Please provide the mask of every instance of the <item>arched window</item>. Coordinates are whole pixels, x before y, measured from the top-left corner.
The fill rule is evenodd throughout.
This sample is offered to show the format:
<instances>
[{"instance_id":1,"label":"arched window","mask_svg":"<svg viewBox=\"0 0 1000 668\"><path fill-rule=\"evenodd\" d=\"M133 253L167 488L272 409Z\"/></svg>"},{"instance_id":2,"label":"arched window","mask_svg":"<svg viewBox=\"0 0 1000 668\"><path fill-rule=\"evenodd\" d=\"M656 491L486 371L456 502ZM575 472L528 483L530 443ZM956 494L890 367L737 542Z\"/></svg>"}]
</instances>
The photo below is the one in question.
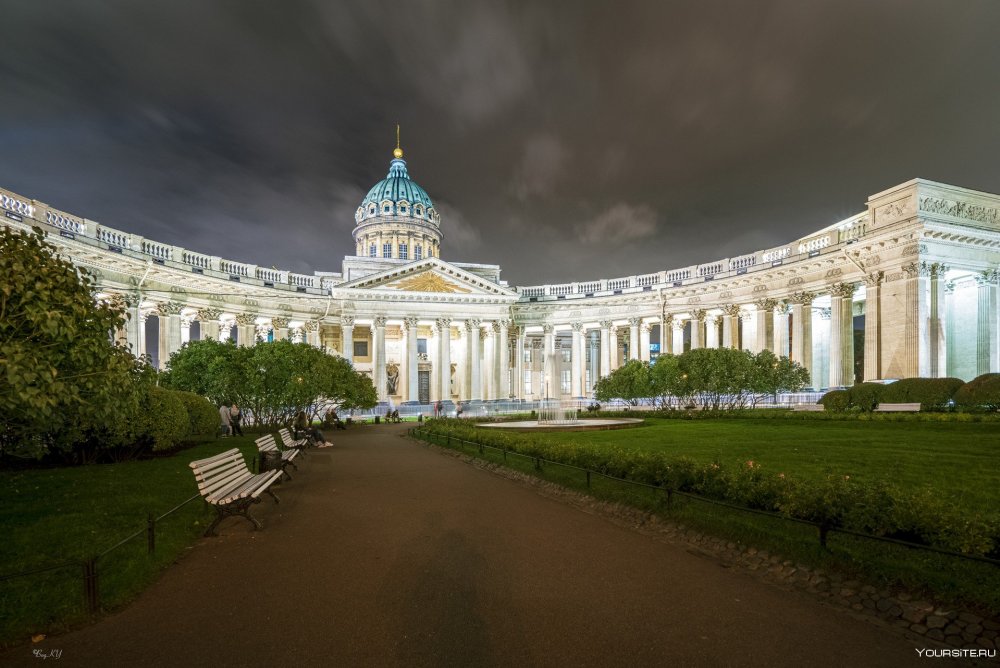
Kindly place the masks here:
<instances>
[{"instance_id":1,"label":"arched window","mask_svg":"<svg viewBox=\"0 0 1000 668\"><path fill-rule=\"evenodd\" d=\"M369 215L375 215L376 211L376 206L372 203L369 207Z\"/></svg>"}]
</instances>

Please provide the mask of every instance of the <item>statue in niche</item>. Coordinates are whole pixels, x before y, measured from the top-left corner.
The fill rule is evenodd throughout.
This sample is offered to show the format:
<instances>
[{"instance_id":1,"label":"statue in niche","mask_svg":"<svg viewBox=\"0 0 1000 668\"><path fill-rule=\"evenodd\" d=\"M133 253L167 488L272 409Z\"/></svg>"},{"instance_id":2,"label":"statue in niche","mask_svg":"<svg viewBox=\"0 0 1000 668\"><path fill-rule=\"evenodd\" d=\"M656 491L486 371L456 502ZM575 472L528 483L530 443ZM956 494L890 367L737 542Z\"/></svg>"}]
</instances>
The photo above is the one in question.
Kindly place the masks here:
<instances>
[{"instance_id":1,"label":"statue in niche","mask_svg":"<svg viewBox=\"0 0 1000 668\"><path fill-rule=\"evenodd\" d=\"M451 394L455 394L455 379L457 368L457 363L450 363L450 375L449 390Z\"/></svg>"},{"instance_id":2,"label":"statue in niche","mask_svg":"<svg viewBox=\"0 0 1000 668\"><path fill-rule=\"evenodd\" d=\"M397 391L399 376L399 365L394 362L391 362L386 365L387 379L387 395L396 395Z\"/></svg>"}]
</instances>

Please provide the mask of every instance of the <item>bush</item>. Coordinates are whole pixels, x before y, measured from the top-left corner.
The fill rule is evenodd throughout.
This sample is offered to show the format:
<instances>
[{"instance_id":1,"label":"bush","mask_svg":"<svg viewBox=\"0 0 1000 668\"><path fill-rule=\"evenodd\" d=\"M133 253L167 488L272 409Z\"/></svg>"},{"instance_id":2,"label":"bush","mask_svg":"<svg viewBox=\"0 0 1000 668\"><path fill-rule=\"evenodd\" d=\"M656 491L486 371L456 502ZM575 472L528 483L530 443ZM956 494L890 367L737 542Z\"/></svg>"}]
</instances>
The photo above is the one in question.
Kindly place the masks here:
<instances>
[{"instance_id":1,"label":"bush","mask_svg":"<svg viewBox=\"0 0 1000 668\"><path fill-rule=\"evenodd\" d=\"M822 404L827 411L842 412L848 410L850 403L849 391L845 390L833 390L828 392L820 399L818 403Z\"/></svg>"},{"instance_id":2,"label":"bush","mask_svg":"<svg viewBox=\"0 0 1000 668\"><path fill-rule=\"evenodd\" d=\"M219 412L209 400L192 392L178 391L171 391L175 396L180 399L188 413L188 429L186 437L218 434L220 419Z\"/></svg>"},{"instance_id":3,"label":"bush","mask_svg":"<svg viewBox=\"0 0 1000 668\"><path fill-rule=\"evenodd\" d=\"M178 396L178 392L155 387L150 387L137 419L136 440L152 446L153 451L169 450L179 444L181 440L187 436L190 425L188 413L183 400Z\"/></svg>"},{"instance_id":4,"label":"bush","mask_svg":"<svg viewBox=\"0 0 1000 668\"><path fill-rule=\"evenodd\" d=\"M982 410L995 411L1000 410L1000 373L988 373L977 377L957 390L953 398L956 405L965 410Z\"/></svg>"},{"instance_id":5,"label":"bush","mask_svg":"<svg viewBox=\"0 0 1000 668\"><path fill-rule=\"evenodd\" d=\"M862 383L853 386L847 390L851 409L855 408L864 412L871 412L875 410L881 401L881 396L886 386L878 383Z\"/></svg>"},{"instance_id":6,"label":"bush","mask_svg":"<svg viewBox=\"0 0 1000 668\"><path fill-rule=\"evenodd\" d=\"M880 403L921 403L921 411L943 410L949 408L949 404L956 392L964 384L962 380L955 378L907 378L884 386L880 398Z\"/></svg>"}]
</instances>

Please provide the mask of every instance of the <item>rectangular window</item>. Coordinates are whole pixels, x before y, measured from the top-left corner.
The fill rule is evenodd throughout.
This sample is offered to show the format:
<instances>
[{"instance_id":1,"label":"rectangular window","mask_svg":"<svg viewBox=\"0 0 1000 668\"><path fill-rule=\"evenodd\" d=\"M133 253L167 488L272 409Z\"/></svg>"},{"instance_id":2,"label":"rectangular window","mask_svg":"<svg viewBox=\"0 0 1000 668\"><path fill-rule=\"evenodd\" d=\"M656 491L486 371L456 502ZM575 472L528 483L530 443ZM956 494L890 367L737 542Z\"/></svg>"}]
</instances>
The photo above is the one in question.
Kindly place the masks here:
<instances>
[{"instance_id":1,"label":"rectangular window","mask_svg":"<svg viewBox=\"0 0 1000 668\"><path fill-rule=\"evenodd\" d=\"M561 376L561 390L562 394L571 394L571 371L563 369Z\"/></svg>"},{"instance_id":2,"label":"rectangular window","mask_svg":"<svg viewBox=\"0 0 1000 668\"><path fill-rule=\"evenodd\" d=\"M532 372L529 370L524 370L524 391L526 396L531 395L532 391Z\"/></svg>"},{"instance_id":3,"label":"rectangular window","mask_svg":"<svg viewBox=\"0 0 1000 668\"><path fill-rule=\"evenodd\" d=\"M383 243L383 258L391 258L391 250L392 246L391 243Z\"/></svg>"},{"instance_id":4,"label":"rectangular window","mask_svg":"<svg viewBox=\"0 0 1000 668\"><path fill-rule=\"evenodd\" d=\"M571 349L567 347L563 347L561 353L562 351L562 361L567 363L571 362Z\"/></svg>"},{"instance_id":5,"label":"rectangular window","mask_svg":"<svg viewBox=\"0 0 1000 668\"><path fill-rule=\"evenodd\" d=\"M353 341L353 356L356 358L361 358L368 357L368 341Z\"/></svg>"},{"instance_id":6,"label":"rectangular window","mask_svg":"<svg viewBox=\"0 0 1000 668\"><path fill-rule=\"evenodd\" d=\"M523 353L523 359L524 363L529 364L531 363L531 349L526 347L525 346Z\"/></svg>"},{"instance_id":7,"label":"rectangular window","mask_svg":"<svg viewBox=\"0 0 1000 668\"><path fill-rule=\"evenodd\" d=\"M399 244L398 255L399 259L408 259L408 244Z\"/></svg>"},{"instance_id":8,"label":"rectangular window","mask_svg":"<svg viewBox=\"0 0 1000 668\"><path fill-rule=\"evenodd\" d=\"M417 338L417 350L418 354L427 354L427 338Z\"/></svg>"},{"instance_id":9,"label":"rectangular window","mask_svg":"<svg viewBox=\"0 0 1000 668\"><path fill-rule=\"evenodd\" d=\"M371 258L377 257L377 248L375 244L370 244L369 254Z\"/></svg>"},{"instance_id":10,"label":"rectangular window","mask_svg":"<svg viewBox=\"0 0 1000 668\"><path fill-rule=\"evenodd\" d=\"M422 247L418 245L418 246L415 247L414 252L414 260L418 260L422 259Z\"/></svg>"}]
</instances>

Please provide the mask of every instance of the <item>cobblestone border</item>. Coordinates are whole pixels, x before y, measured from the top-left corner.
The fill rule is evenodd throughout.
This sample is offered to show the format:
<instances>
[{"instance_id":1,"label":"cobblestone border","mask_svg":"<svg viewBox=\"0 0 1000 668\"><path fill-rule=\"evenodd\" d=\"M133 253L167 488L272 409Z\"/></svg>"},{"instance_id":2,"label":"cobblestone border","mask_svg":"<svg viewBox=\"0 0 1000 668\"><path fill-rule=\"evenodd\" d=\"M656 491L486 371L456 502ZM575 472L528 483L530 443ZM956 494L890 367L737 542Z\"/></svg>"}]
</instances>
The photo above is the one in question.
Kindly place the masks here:
<instances>
[{"instance_id":1,"label":"cobblestone border","mask_svg":"<svg viewBox=\"0 0 1000 668\"><path fill-rule=\"evenodd\" d=\"M568 503L586 512L600 516L616 524L669 542L686 544L691 552L717 560L727 567L737 569L769 583L804 593L823 602L879 624L911 638L923 637L934 647L976 650L1000 650L1000 618L991 618L916 597L905 591L881 589L859 581L783 559L780 555L702 533L656 515L622 504L606 502L548 481L450 449L415 439L410 439L429 449L457 458L469 464L532 488L544 496ZM990 664L1000 664L1000 651L997 659L984 661Z\"/></svg>"}]
</instances>

